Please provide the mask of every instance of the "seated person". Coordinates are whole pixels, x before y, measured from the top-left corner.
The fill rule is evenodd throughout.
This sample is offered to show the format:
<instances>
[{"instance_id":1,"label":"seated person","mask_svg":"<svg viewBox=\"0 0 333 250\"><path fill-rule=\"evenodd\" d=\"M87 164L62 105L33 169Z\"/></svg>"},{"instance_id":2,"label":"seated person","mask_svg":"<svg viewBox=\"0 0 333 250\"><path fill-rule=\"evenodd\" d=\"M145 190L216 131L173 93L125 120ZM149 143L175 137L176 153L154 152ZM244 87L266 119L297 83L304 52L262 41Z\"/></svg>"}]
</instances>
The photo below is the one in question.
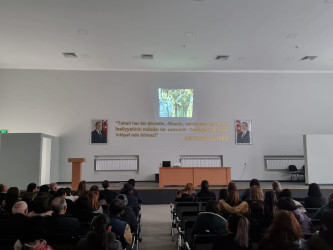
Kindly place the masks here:
<instances>
[{"instance_id":1,"label":"seated person","mask_svg":"<svg viewBox=\"0 0 333 250\"><path fill-rule=\"evenodd\" d=\"M5 200L8 188L7 187L5 184L0 184L0 207L2 206L2 202Z\"/></svg>"},{"instance_id":2,"label":"seated person","mask_svg":"<svg viewBox=\"0 0 333 250\"><path fill-rule=\"evenodd\" d=\"M207 180L203 180L201 183L201 190L197 193L196 197L197 201L201 201L216 200L216 194L212 191L210 190L209 186L209 182Z\"/></svg>"},{"instance_id":3,"label":"seated person","mask_svg":"<svg viewBox=\"0 0 333 250\"><path fill-rule=\"evenodd\" d=\"M328 210L323 212L323 214L321 218L322 227L319 232L318 232L312 236L312 238L308 240L308 250L320 250L333 249L333 210Z\"/></svg>"},{"instance_id":4,"label":"seated person","mask_svg":"<svg viewBox=\"0 0 333 250\"><path fill-rule=\"evenodd\" d=\"M227 226L227 230L228 234L227 237L222 237L214 244L213 249L214 250L228 249L229 250L251 250L252 248L251 242L248 234L249 230L250 224L248 220L244 215L237 213L231 215L228 219Z\"/></svg>"},{"instance_id":5,"label":"seated person","mask_svg":"<svg viewBox=\"0 0 333 250\"><path fill-rule=\"evenodd\" d=\"M194 190L194 185L191 183L187 183L184 188L184 194L186 194L194 198L196 195L195 188Z\"/></svg>"},{"instance_id":6,"label":"seated person","mask_svg":"<svg viewBox=\"0 0 333 250\"><path fill-rule=\"evenodd\" d=\"M248 203L245 201L240 202L239 196L236 184L231 182L230 182L228 186L228 196L226 200L221 199L219 202L221 213L223 217L228 218L230 214L236 213L240 213L244 214L248 213L249 207Z\"/></svg>"},{"instance_id":7,"label":"seated person","mask_svg":"<svg viewBox=\"0 0 333 250\"><path fill-rule=\"evenodd\" d=\"M304 207L307 208L319 208L327 203L326 202L325 198L322 195L319 185L315 183L311 183L309 186L308 192L308 196L305 198L304 203Z\"/></svg>"},{"instance_id":8,"label":"seated person","mask_svg":"<svg viewBox=\"0 0 333 250\"><path fill-rule=\"evenodd\" d=\"M47 230L46 223L44 218L40 216L33 216L35 217L30 217L27 222L23 229L24 233L16 242L14 246L14 249L39 249L52 250L53 248L49 246L45 240L47 232Z\"/></svg>"},{"instance_id":9,"label":"seated person","mask_svg":"<svg viewBox=\"0 0 333 250\"><path fill-rule=\"evenodd\" d=\"M93 214L103 213L103 210L101 206L99 205L98 200L99 196L99 192L97 191L89 191L87 197L88 201L88 205L90 210Z\"/></svg>"},{"instance_id":10,"label":"seated person","mask_svg":"<svg viewBox=\"0 0 333 250\"><path fill-rule=\"evenodd\" d=\"M110 204L110 219L111 231L115 233L116 235L120 237L120 240L122 244L122 247L125 248L132 243L132 235L130 227L127 222L123 221L120 216L124 213L124 206L122 201L120 200L114 199Z\"/></svg>"},{"instance_id":11,"label":"seated person","mask_svg":"<svg viewBox=\"0 0 333 250\"><path fill-rule=\"evenodd\" d=\"M261 235L265 234L268 227L267 221L264 215L264 203L260 201L252 201L250 205L250 212L248 218L250 222L250 232L249 232L251 240L254 242L258 242L261 238Z\"/></svg>"},{"instance_id":12,"label":"seated person","mask_svg":"<svg viewBox=\"0 0 333 250\"><path fill-rule=\"evenodd\" d=\"M250 191L250 196L248 200L249 204L253 201L257 201L264 202L264 199L263 192L260 186L256 185L252 185L254 186L251 186Z\"/></svg>"},{"instance_id":13,"label":"seated person","mask_svg":"<svg viewBox=\"0 0 333 250\"><path fill-rule=\"evenodd\" d=\"M266 226L268 227L272 222L274 218L274 217L278 210L277 203L278 201L276 196L276 192L270 190L265 192L264 205L264 215L266 222Z\"/></svg>"},{"instance_id":14,"label":"seated person","mask_svg":"<svg viewBox=\"0 0 333 250\"><path fill-rule=\"evenodd\" d=\"M122 201L124 206L124 213L121 214L121 219L127 222L129 225L131 229L131 233L132 231L133 233L137 231L138 225L137 218L134 211L132 207L128 207L127 205L128 203L127 196L123 194L120 194L115 198Z\"/></svg>"},{"instance_id":15,"label":"seated person","mask_svg":"<svg viewBox=\"0 0 333 250\"><path fill-rule=\"evenodd\" d=\"M56 242L60 240L64 240L79 236L80 230L80 224L78 219L70 216L66 214L67 205L64 197L57 197L52 200L50 206L54 213L50 216L46 217L47 227L47 238L48 242Z\"/></svg>"},{"instance_id":16,"label":"seated person","mask_svg":"<svg viewBox=\"0 0 333 250\"><path fill-rule=\"evenodd\" d=\"M117 192L110 190L110 184L108 180L104 180L102 183L102 187L105 189L102 191L100 191L99 200L100 201L104 199L106 204L110 204L112 200L114 200L118 194L117 193Z\"/></svg>"},{"instance_id":17,"label":"seated person","mask_svg":"<svg viewBox=\"0 0 333 250\"><path fill-rule=\"evenodd\" d=\"M277 205L279 210L283 210L290 211L294 214L295 218L297 219L299 223L303 234L311 234L311 224L312 224L311 220L306 214L299 211L297 209L292 199L285 197L279 199Z\"/></svg>"},{"instance_id":18,"label":"seated person","mask_svg":"<svg viewBox=\"0 0 333 250\"><path fill-rule=\"evenodd\" d=\"M28 183L27 190L25 191L29 192L34 193L38 192L38 189L36 183L30 183L29 185Z\"/></svg>"},{"instance_id":19,"label":"seated person","mask_svg":"<svg viewBox=\"0 0 333 250\"><path fill-rule=\"evenodd\" d=\"M23 201L19 201L14 204L12 208L12 214L8 214L7 216L1 216L0 219L0 232L1 238L6 239L17 239L22 236L23 232L23 229L28 220L27 213L28 215L28 207L27 203Z\"/></svg>"},{"instance_id":20,"label":"seated person","mask_svg":"<svg viewBox=\"0 0 333 250\"><path fill-rule=\"evenodd\" d=\"M15 203L19 201L19 189L16 187L10 187L7 192L5 200L2 202L2 206L6 213L10 213L12 212L12 208Z\"/></svg>"},{"instance_id":21,"label":"seated person","mask_svg":"<svg viewBox=\"0 0 333 250\"><path fill-rule=\"evenodd\" d=\"M249 206L247 202L245 201L241 202L239 205L235 206L230 206L226 201L222 199L223 200L219 200L220 209L222 216L226 218L230 215L234 213L239 213L244 214L244 215L248 213L249 209Z\"/></svg>"},{"instance_id":22,"label":"seated person","mask_svg":"<svg viewBox=\"0 0 333 250\"><path fill-rule=\"evenodd\" d=\"M175 200L175 202L194 202L194 198L188 194L183 192L185 191L182 188L181 190L177 190L177 194Z\"/></svg>"},{"instance_id":23,"label":"seated person","mask_svg":"<svg viewBox=\"0 0 333 250\"><path fill-rule=\"evenodd\" d=\"M49 188L50 188L49 193L50 191L50 194L54 196L56 193L58 189L58 187L56 182L52 183L50 183Z\"/></svg>"},{"instance_id":24,"label":"seated person","mask_svg":"<svg viewBox=\"0 0 333 250\"><path fill-rule=\"evenodd\" d=\"M326 211L328 209L333 209L333 193L331 193L330 195L329 193L327 200L327 204L324 205L319 209L317 211L313 216L313 219L320 219L323 212L324 211Z\"/></svg>"},{"instance_id":25,"label":"seated person","mask_svg":"<svg viewBox=\"0 0 333 250\"><path fill-rule=\"evenodd\" d=\"M221 216L219 211L218 202L214 200L211 200L207 202L206 208L206 212L203 212L199 213L195 221L192 232L192 240L194 237L194 235L199 234L226 234L226 226L227 222L226 219Z\"/></svg>"},{"instance_id":26,"label":"seated person","mask_svg":"<svg viewBox=\"0 0 333 250\"><path fill-rule=\"evenodd\" d=\"M228 196L226 200L225 200L229 205L233 207L238 205L240 204L240 200L238 190L236 184L232 182L231 181L228 185Z\"/></svg>"},{"instance_id":27,"label":"seated person","mask_svg":"<svg viewBox=\"0 0 333 250\"><path fill-rule=\"evenodd\" d=\"M54 197L64 197L66 201L67 207L66 214L73 214L74 207L74 203L72 199L69 199L65 188L59 188L56 193ZM70 194L70 189L69 191L69 196Z\"/></svg>"},{"instance_id":28,"label":"seated person","mask_svg":"<svg viewBox=\"0 0 333 250\"><path fill-rule=\"evenodd\" d=\"M260 241L258 246L258 250L280 250L284 249L306 250L306 241L302 238L303 236L301 228L296 218L292 212L283 210L278 212L277 213L271 226L269 227L267 235Z\"/></svg>"},{"instance_id":29,"label":"seated person","mask_svg":"<svg viewBox=\"0 0 333 250\"><path fill-rule=\"evenodd\" d=\"M228 190L224 188L223 188L222 189L221 188L219 192L219 196L218 200L223 200L221 199L226 200L228 197Z\"/></svg>"},{"instance_id":30,"label":"seated person","mask_svg":"<svg viewBox=\"0 0 333 250\"><path fill-rule=\"evenodd\" d=\"M250 189L253 185L256 185L260 187L260 183L258 179L252 179L249 184L250 188L248 188L244 191L241 197L242 202L243 201L247 201L250 197Z\"/></svg>"},{"instance_id":31,"label":"seated person","mask_svg":"<svg viewBox=\"0 0 333 250\"><path fill-rule=\"evenodd\" d=\"M37 197L37 193L28 192L24 192L21 196L21 200L26 202L28 204L28 208L29 212L31 212L33 208L34 199Z\"/></svg>"},{"instance_id":32,"label":"seated person","mask_svg":"<svg viewBox=\"0 0 333 250\"><path fill-rule=\"evenodd\" d=\"M101 214L93 218L91 225L91 231L87 234L85 238L81 238L77 244L75 250L90 250L92 249L97 250L123 250L121 243L116 239L116 235L111 231L111 227L110 225L108 215Z\"/></svg>"},{"instance_id":33,"label":"seated person","mask_svg":"<svg viewBox=\"0 0 333 250\"><path fill-rule=\"evenodd\" d=\"M279 195L282 190L282 188L280 182L277 181L273 181L272 184L272 191L275 192L277 198L279 198Z\"/></svg>"},{"instance_id":34,"label":"seated person","mask_svg":"<svg viewBox=\"0 0 333 250\"><path fill-rule=\"evenodd\" d=\"M74 203L73 212L73 216L79 219L80 223L90 223L94 215L92 211L89 206L89 202L87 196L88 192L85 192L86 195L85 196L83 195L78 198Z\"/></svg>"},{"instance_id":35,"label":"seated person","mask_svg":"<svg viewBox=\"0 0 333 250\"><path fill-rule=\"evenodd\" d=\"M137 217L138 217L140 213L140 209L141 209L139 205L138 200L134 195L134 188L131 184L127 183L125 183L123 188L120 193L126 195L128 202L127 206L130 207L132 207Z\"/></svg>"},{"instance_id":36,"label":"seated person","mask_svg":"<svg viewBox=\"0 0 333 250\"><path fill-rule=\"evenodd\" d=\"M52 215L53 211L50 209L49 204L49 197L46 195L42 195L44 196L40 196L36 197L33 203L33 207L31 212L28 213L28 217L39 216L48 216Z\"/></svg>"},{"instance_id":37,"label":"seated person","mask_svg":"<svg viewBox=\"0 0 333 250\"><path fill-rule=\"evenodd\" d=\"M134 191L132 192L134 192L134 196L138 199L138 203L141 204L142 204L142 199L139 191L135 189L136 181L133 179L129 179L128 182L130 184L134 187Z\"/></svg>"},{"instance_id":38,"label":"seated person","mask_svg":"<svg viewBox=\"0 0 333 250\"><path fill-rule=\"evenodd\" d=\"M303 213L306 213L306 209L304 207L300 202L293 199L292 198L292 197L291 193L289 189L284 189L280 192L279 197L279 199L284 197L291 198L295 205L297 210Z\"/></svg>"}]
</instances>

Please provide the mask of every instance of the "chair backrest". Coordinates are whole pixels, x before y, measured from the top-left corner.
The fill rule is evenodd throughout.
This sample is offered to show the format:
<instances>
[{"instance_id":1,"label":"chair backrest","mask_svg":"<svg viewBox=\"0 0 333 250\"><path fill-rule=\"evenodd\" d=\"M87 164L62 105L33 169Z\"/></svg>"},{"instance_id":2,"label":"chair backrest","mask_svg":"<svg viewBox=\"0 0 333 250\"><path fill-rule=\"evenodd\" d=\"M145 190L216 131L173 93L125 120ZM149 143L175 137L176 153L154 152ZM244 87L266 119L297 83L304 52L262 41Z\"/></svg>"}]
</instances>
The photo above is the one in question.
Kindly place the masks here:
<instances>
[{"instance_id":1,"label":"chair backrest","mask_svg":"<svg viewBox=\"0 0 333 250\"><path fill-rule=\"evenodd\" d=\"M289 165L288 168L290 172L292 172L297 171L297 167L294 165Z\"/></svg>"},{"instance_id":2,"label":"chair backrest","mask_svg":"<svg viewBox=\"0 0 333 250\"><path fill-rule=\"evenodd\" d=\"M219 238L220 236L216 234L205 234L201 235L194 235L193 244L193 250L203 250L212 249L214 245Z\"/></svg>"},{"instance_id":3,"label":"chair backrest","mask_svg":"<svg viewBox=\"0 0 333 250\"><path fill-rule=\"evenodd\" d=\"M206 202L212 200L216 200L216 198L212 197L197 197L196 200L196 202Z\"/></svg>"},{"instance_id":4,"label":"chair backrest","mask_svg":"<svg viewBox=\"0 0 333 250\"><path fill-rule=\"evenodd\" d=\"M175 213L176 217L180 218L183 211L199 211L200 205L200 203L194 202L179 202L175 203Z\"/></svg>"},{"instance_id":5,"label":"chair backrest","mask_svg":"<svg viewBox=\"0 0 333 250\"><path fill-rule=\"evenodd\" d=\"M181 214L180 220L181 224L181 226L182 232L185 228L185 221L195 221L195 220L197 216L200 211L183 211Z\"/></svg>"},{"instance_id":6,"label":"chair backrest","mask_svg":"<svg viewBox=\"0 0 333 250\"><path fill-rule=\"evenodd\" d=\"M314 215L320 208L306 208L306 211L309 217L312 218Z\"/></svg>"}]
</instances>

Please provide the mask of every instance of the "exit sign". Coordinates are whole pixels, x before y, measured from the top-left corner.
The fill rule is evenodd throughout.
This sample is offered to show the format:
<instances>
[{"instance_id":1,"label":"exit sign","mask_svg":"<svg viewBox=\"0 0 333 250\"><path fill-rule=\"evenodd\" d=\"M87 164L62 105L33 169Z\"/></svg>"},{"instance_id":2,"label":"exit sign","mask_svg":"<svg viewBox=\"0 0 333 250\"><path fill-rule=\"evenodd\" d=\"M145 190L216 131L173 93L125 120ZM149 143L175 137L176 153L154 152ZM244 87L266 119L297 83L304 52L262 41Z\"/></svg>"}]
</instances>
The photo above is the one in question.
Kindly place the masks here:
<instances>
[{"instance_id":1,"label":"exit sign","mask_svg":"<svg viewBox=\"0 0 333 250\"><path fill-rule=\"evenodd\" d=\"M0 133L7 133L9 131L7 130L0 130Z\"/></svg>"}]
</instances>

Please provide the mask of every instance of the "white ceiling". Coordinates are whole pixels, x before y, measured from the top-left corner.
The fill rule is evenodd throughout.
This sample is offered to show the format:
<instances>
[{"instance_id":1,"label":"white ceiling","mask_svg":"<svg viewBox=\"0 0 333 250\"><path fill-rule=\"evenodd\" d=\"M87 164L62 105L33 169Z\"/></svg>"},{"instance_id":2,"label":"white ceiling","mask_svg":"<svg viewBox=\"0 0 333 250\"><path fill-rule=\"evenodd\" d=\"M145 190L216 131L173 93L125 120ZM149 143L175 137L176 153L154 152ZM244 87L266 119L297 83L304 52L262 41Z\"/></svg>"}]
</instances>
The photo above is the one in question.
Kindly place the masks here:
<instances>
[{"instance_id":1,"label":"white ceiling","mask_svg":"<svg viewBox=\"0 0 333 250\"><path fill-rule=\"evenodd\" d=\"M123 0L0 0L0 68L41 69L87 70L180 71L290 71L333 72L333 0ZM216 55L230 55L227 61L215 61ZM62 52L72 52L77 54L77 58L65 58ZM153 54L153 60L141 59L141 54ZM319 56L314 60L299 60L305 56Z\"/></svg>"}]
</instances>

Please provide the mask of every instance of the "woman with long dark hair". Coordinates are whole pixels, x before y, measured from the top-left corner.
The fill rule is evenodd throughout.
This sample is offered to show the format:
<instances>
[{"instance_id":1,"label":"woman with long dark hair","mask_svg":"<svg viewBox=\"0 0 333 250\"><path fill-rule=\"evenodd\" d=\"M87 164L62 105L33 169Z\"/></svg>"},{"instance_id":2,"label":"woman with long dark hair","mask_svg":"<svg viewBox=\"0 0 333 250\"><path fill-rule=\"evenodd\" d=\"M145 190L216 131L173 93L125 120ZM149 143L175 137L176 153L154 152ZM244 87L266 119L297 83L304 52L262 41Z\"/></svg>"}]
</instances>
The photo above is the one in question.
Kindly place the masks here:
<instances>
[{"instance_id":1,"label":"woman with long dark hair","mask_svg":"<svg viewBox=\"0 0 333 250\"><path fill-rule=\"evenodd\" d=\"M16 187L10 187L7 192L6 198L5 199L2 203L2 207L4 208L5 212L10 213L12 213L12 208L14 204L18 201L19 201L19 189Z\"/></svg>"},{"instance_id":2,"label":"woman with long dark hair","mask_svg":"<svg viewBox=\"0 0 333 250\"><path fill-rule=\"evenodd\" d=\"M272 191L268 191L265 193L264 204L264 215L267 223L267 227L272 222L274 217L278 210L277 204L278 200L277 199L276 192Z\"/></svg>"},{"instance_id":3,"label":"woman with long dark hair","mask_svg":"<svg viewBox=\"0 0 333 250\"><path fill-rule=\"evenodd\" d=\"M111 232L111 226L109 226L109 220L107 215L101 214L94 218L91 224L91 231L87 234L85 238L80 239L76 246L75 250L88 250L92 249L99 250L123 250L120 242L116 238L115 234Z\"/></svg>"},{"instance_id":4,"label":"woman with long dark hair","mask_svg":"<svg viewBox=\"0 0 333 250\"><path fill-rule=\"evenodd\" d=\"M325 199L322 195L319 185L315 183L311 183L309 186L308 192L308 196L305 198L304 203L305 208L320 208L321 206L326 204L326 200Z\"/></svg>"},{"instance_id":5,"label":"woman with long dark hair","mask_svg":"<svg viewBox=\"0 0 333 250\"><path fill-rule=\"evenodd\" d=\"M216 194L214 192L210 190L209 186L209 182L207 180L203 180L201 183L201 189L196 196L197 201L198 200L205 201L212 200L216 200Z\"/></svg>"}]
</instances>

